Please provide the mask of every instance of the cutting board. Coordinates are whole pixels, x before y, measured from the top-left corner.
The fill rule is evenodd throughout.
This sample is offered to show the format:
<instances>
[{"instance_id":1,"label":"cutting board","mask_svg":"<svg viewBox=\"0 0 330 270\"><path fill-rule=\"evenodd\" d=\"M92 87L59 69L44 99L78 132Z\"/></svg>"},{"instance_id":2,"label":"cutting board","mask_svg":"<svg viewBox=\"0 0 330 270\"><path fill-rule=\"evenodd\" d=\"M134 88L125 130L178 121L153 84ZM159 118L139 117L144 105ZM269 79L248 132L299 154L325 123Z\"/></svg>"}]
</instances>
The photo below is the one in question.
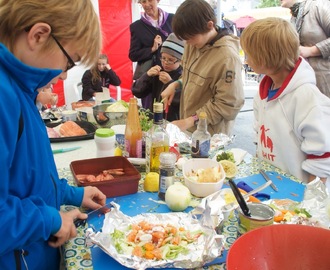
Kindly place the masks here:
<instances>
[{"instance_id":1,"label":"cutting board","mask_svg":"<svg viewBox=\"0 0 330 270\"><path fill-rule=\"evenodd\" d=\"M159 203L160 199L158 197L157 193L139 192L138 193L129 195L112 198L107 199L107 203L113 201L120 205L120 210L125 214L129 216L135 216L142 213L167 213L171 211L166 204ZM91 248L92 255L93 267L94 270L100 270L109 269L113 270L130 269L120 264L104 252L98 247ZM88 223L90 227L99 232L103 225L104 215L93 215L88 218ZM214 264L221 263L225 262L227 251L225 251L222 256L216 259L210 264ZM183 212L189 212L194 208L189 207ZM170 267L165 269L170 270Z\"/></svg>"},{"instance_id":2,"label":"cutting board","mask_svg":"<svg viewBox=\"0 0 330 270\"><path fill-rule=\"evenodd\" d=\"M305 189L305 185L292 180L282 175L275 172L266 172L267 174L278 189L278 192L275 191L269 186L261 191L261 193L266 193L270 195L270 199L290 199L299 202L301 202L303 199ZM254 189L266 183L266 181L261 174L258 174L247 177L238 179L233 179L236 184L242 180Z\"/></svg>"}]
</instances>

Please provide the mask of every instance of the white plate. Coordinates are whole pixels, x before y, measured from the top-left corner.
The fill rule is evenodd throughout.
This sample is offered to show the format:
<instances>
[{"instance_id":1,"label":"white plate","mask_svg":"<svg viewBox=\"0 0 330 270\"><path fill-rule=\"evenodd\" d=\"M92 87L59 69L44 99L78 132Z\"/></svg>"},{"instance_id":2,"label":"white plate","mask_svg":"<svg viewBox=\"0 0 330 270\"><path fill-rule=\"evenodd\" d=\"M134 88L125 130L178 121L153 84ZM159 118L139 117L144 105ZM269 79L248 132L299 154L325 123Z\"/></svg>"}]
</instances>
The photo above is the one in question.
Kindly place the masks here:
<instances>
[{"instance_id":1,"label":"white plate","mask_svg":"<svg viewBox=\"0 0 330 270\"><path fill-rule=\"evenodd\" d=\"M235 161L235 164L238 165L242 162L244 158L248 153L248 152L242 149L238 148L233 148L231 149L225 150L221 150L216 153L212 159L216 161L216 159L217 155L218 155L225 151L225 152L229 152L229 151L233 153Z\"/></svg>"}]
</instances>

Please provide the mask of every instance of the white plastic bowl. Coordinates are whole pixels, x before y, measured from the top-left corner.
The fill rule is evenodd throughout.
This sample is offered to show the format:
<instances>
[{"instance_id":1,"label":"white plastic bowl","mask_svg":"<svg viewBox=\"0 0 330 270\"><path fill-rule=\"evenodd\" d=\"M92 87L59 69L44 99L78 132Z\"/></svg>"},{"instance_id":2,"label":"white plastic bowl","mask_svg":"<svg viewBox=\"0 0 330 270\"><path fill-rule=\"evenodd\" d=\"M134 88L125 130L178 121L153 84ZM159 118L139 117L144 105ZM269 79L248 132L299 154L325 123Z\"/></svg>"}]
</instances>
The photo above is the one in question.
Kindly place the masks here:
<instances>
[{"instance_id":1,"label":"white plastic bowl","mask_svg":"<svg viewBox=\"0 0 330 270\"><path fill-rule=\"evenodd\" d=\"M220 190L223 184L225 177L225 173L222 166L216 161L211 159L205 158L194 158L196 159L191 159L185 162L182 167L182 170L185 181L185 184L189 189L192 194L197 197L205 197L211 194ZM219 168L221 172L222 177L216 182L199 182L192 180L189 176L193 171L195 172L200 169L213 168Z\"/></svg>"}]
</instances>

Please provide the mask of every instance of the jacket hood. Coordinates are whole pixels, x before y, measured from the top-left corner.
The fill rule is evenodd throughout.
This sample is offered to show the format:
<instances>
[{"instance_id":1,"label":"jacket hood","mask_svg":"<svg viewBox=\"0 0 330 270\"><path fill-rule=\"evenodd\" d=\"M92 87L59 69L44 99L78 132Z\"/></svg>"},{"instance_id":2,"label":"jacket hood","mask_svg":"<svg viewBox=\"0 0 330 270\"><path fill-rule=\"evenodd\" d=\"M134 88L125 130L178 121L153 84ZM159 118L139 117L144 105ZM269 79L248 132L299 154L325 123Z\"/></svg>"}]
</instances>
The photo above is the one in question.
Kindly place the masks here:
<instances>
[{"instance_id":1,"label":"jacket hood","mask_svg":"<svg viewBox=\"0 0 330 270\"><path fill-rule=\"evenodd\" d=\"M58 69L44 69L32 67L25 64L19 60L0 42L0 65L2 65L20 86L21 89L26 92L33 95L35 91L39 88L43 87L49 83L52 79L61 74L62 70Z\"/></svg>"},{"instance_id":2,"label":"jacket hood","mask_svg":"<svg viewBox=\"0 0 330 270\"><path fill-rule=\"evenodd\" d=\"M300 57L296 63L294 68L287 77L280 88L276 94L271 100L272 100L291 92L305 84L311 84L316 85L316 79L315 74L313 68L309 65L307 61L301 57ZM261 99L266 99L268 96L268 91L271 86L273 82L271 78L266 75L260 83L259 92ZM299 72L296 71L299 70Z\"/></svg>"},{"instance_id":3,"label":"jacket hood","mask_svg":"<svg viewBox=\"0 0 330 270\"><path fill-rule=\"evenodd\" d=\"M236 51L239 51L239 38L233 35L228 34L223 36L217 40L211 45L209 44L207 44L199 50L202 52L203 52L208 50L213 48L211 47L221 47L225 46L226 47L230 47Z\"/></svg>"}]
</instances>

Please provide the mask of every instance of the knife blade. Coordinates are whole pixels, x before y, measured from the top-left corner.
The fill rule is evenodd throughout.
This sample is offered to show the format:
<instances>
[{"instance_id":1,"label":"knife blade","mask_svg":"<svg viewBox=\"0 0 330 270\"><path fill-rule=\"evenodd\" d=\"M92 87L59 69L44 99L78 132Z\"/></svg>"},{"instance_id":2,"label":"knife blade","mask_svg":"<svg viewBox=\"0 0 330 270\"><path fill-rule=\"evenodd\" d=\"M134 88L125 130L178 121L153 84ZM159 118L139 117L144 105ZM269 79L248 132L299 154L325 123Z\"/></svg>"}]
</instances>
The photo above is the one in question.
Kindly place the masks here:
<instances>
[{"instance_id":1,"label":"knife blade","mask_svg":"<svg viewBox=\"0 0 330 270\"><path fill-rule=\"evenodd\" d=\"M267 174L266 173L264 170L259 170L259 171L264 178L267 182L270 181L271 183L270 185L274 191L278 192L278 189Z\"/></svg>"},{"instance_id":2,"label":"knife blade","mask_svg":"<svg viewBox=\"0 0 330 270\"><path fill-rule=\"evenodd\" d=\"M110 210L113 206L112 207L111 202L107 203L101 207L91 211L87 212L88 217L87 219L76 219L75 218L74 223L77 228L80 226L84 226L86 223L88 218L90 218L91 216L96 214L96 213L100 214L104 214L110 211Z\"/></svg>"},{"instance_id":3,"label":"knife blade","mask_svg":"<svg viewBox=\"0 0 330 270\"><path fill-rule=\"evenodd\" d=\"M59 153L63 153L76 150L82 148L79 146L75 147L67 148L56 149L52 150L52 153L55 154Z\"/></svg>"}]
</instances>

